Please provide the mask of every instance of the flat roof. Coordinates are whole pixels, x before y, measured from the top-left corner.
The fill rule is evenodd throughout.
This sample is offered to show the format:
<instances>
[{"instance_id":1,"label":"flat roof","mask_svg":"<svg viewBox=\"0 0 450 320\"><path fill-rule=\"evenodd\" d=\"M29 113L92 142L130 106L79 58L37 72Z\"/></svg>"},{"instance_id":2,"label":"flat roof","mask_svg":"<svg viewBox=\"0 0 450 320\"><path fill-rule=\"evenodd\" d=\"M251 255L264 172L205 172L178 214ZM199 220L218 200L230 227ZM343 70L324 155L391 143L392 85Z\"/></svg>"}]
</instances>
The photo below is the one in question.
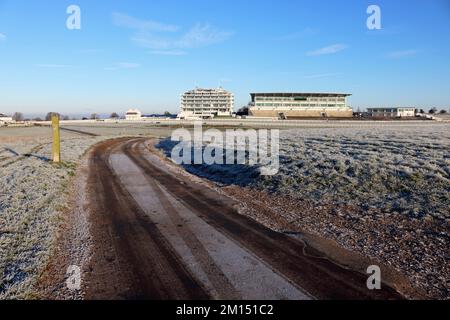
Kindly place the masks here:
<instances>
[{"instance_id":1,"label":"flat roof","mask_svg":"<svg viewBox=\"0 0 450 320\"><path fill-rule=\"evenodd\" d=\"M324 97L335 96L344 97L351 96L351 94L345 93L313 93L309 92L309 93L305 92L295 93L286 93L278 92L276 93L253 93L249 94L253 97L256 96L269 96L274 97L272 96L281 97L286 97L305 96Z\"/></svg>"},{"instance_id":2,"label":"flat roof","mask_svg":"<svg viewBox=\"0 0 450 320\"><path fill-rule=\"evenodd\" d=\"M390 110L392 109L396 110L401 109L418 109L414 107L375 107L373 108L367 108L367 110Z\"/></svg>"}]
</instances>

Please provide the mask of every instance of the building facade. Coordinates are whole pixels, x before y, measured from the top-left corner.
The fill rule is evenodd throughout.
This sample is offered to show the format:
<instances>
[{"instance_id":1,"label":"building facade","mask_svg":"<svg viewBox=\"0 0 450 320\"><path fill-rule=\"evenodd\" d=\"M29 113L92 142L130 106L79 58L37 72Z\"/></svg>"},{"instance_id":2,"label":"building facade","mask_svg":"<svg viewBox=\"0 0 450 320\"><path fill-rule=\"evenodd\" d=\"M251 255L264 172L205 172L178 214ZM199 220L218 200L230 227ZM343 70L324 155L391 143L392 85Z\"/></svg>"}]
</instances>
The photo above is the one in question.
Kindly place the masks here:
<instances>
[{"instance_id":1,"label":"building facade","mask_svg":"<svg viewBox=\"0 0 450 320\"><path fill-rule=\"evenodd\" d=\"M142 118L142 113L137 109L129 109L126 113L125 115L125 119L131 121L141 120Z\"/></svg>"},{"instance_id":2,"label":"building facade","mask_svg":"<svg viewBox=\"0 0 450 320\"><path fill-rule=\"evenodd\" d=\"M352 117L353 113L351 108L347 104L347 98L351 94L331 93L251 93L251 101L249 107L249 115L256 117L267 117L283 119L310 118L339 118Z\"/></svg>"},{"instance_id":3,"label":"building facade","mask_svg":"<svg viewBox=\"0 0 450 320\"><path fill-rule=\"evenodd\" d=\"M219 117L231 117L233 112L234 102L234 98L233 94L221 88L213 89L205 89L197 88L183 94L181 98L181 111L177 118L182 119L205 119Z\"/></svg>"},{"instance_id":4,"label":"building facade","mask_svg":"<svg viewBox=\"0 0 450 320\"><path fill-rule=\"evenodd\" d=\"M12 117L10 117L4 114L0 113L0 123L8 123L13 121Z\"/></svg>"},{"instance_id":5,"label":"building facade","mask_svg":"<svg viewBox=\"0 0 450 320\"><path fill-rule=\"evenodd\" d=\"M384 118L393 118L410 117L414 117L416 114L416 109L411 107L399 107L395 108L368 108L368 112L369 116L373 117Z\"/></svg>"}]
</instances>

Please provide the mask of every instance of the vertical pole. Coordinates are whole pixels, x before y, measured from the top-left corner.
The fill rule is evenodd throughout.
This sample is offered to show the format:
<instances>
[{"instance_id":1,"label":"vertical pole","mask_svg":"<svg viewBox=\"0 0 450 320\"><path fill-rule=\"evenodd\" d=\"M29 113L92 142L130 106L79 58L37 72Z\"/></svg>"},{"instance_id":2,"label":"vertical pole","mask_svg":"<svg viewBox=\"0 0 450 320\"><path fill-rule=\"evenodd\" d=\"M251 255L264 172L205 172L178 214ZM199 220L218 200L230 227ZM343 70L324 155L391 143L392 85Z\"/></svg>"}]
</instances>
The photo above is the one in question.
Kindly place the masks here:
<instances>
[{"instance_id":1,"label":"vertical pole","mask_svg":"<svg viewBox=\"0 0 450 320\"><path fill-rule=\"evenodd\" d=\"M52 115L52 123L53 137L52 158L54 163L59 163L60 161L60 135L59 120L59 116L57 115Z\"/></svg>"}]
</instances>

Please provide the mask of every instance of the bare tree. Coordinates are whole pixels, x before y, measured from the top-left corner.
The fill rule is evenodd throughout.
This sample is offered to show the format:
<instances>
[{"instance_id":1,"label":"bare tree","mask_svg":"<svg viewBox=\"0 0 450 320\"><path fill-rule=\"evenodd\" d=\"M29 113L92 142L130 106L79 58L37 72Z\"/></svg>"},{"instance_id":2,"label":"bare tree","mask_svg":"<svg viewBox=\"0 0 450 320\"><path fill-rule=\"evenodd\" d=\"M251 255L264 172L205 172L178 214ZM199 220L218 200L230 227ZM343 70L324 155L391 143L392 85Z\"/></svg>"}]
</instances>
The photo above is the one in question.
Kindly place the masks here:
<instances>
[{"instance_id":1,"label":"bare tree","mask_svg":"<svg viewBox=\"0 0 450 320\"><path fill-rule=\"evenodd\" d=\"M111 113L110 118L113 119L118 119L119 117L119 116L116 112L112 112L114 113Z\"/></svg>"},{"instance_id":2,"label":"bare tree","mask_svg":"<svg viewBox=\"0 0 450 320\"><path fill-rule=\"evenodd\" d=\"M59 117L60 119L60 114L55 112L48 112L45 118L45 121L50 121L52 120L52 116L55 115Z\"/></svg>"},{"instance_id":3,"label":"bare tree","mask_svg":"<svg viewBox=\"0 0 450 320\"><path fill-rule=\"evenodd\" d=\"M15 112L12 117L12 118L14 121L18 121L19 122L24 120L24 117L22 113L20 112Z\"/></svg>"},{"instance_id":4,"label":"bare tree","mask_svg":"<svg viewBox=\"0 0 450 320\"><path fill-rule=\"evenodd\" d=\"M92 113L94 114L91 114L90 118L91 120L95 120L98 119L98 115L96 113Z\"/></svg>"}]
</instances>

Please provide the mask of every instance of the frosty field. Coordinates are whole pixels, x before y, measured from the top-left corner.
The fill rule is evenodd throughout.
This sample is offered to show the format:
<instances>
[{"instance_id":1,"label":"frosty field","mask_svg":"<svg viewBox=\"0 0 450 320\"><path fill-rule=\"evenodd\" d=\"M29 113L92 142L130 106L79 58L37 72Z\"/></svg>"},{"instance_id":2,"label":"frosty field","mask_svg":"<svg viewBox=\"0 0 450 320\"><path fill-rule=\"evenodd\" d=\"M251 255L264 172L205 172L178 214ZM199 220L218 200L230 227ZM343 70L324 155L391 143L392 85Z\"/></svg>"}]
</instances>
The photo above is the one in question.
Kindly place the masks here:
<instances>
[{"instance_id":1,"label":"frosty field","mask_svg":"<svg viewBox=\"0 0 450 320\"><path fill-rule=\"evenodd\" d=\"M335 241L342 246L378 260L402 272L428 297L449 298L448 275L450 271L448 263L450 204L450 126L446 124L430 124L398 125L394 123L338 128L300 128L280 132L280 172L274 176L260 177L254 167L226 165L185 165L185 170L218 183L226 193L244 202L256 202L274 210L276 216L269 217L253 212L255 218L277 230L289 232L307 231ZM159 145L168 152L172 146L166 140Z\"/></svg>"},{"instance_id":2,"label":"frosty field","mask_svg":"<svg viewBox=\"0 0 450 320\"><path fill-rule=\"evenodd\" d=\"M215 165L183 166L187 171L212 181L225 193L245 205L264 208L269 210L242 210L242 214L248 215L275 230L288 233L305 232L329 239L346 249L374 259L397 270L408 278L424 297L449 299L448 275L450 271L448 262L450 242L449 232L450 212L450 125L434 123L331 123L307 123L299 128L280 131L280 172L272 177L259 176L256 167L231 165ZM93 125L70 126L76 130L86 131L99 135L92 137L62 130L62 164L54 165L49 161L51 146L51 130L44 127L18 128L0 128L0 299L13 298L40 298L35 283L52 252L58 229L63 220L68 198L67 188L83 155L89 147L102 140L120 136L135 136L168 137L171 132L171 127L159 128L148 125ZM174 145L164 138L158 145L168 153Z\"/></svg>"},{"instance_id":3,"label":"frosty field","mask_svg":"<svg viewBox=\"0 0 450 320\"><path fill-rule=\"evenodd\" d=\"M47 260L51 250L59 224L62 218L60 213L66 206L67 195L65 189L69 180L75 173L75 168L80 157L88 147L103 138L89 138L63 133L62 153L64 162L60 165L54 165L49 160L51 148L51 139L48 128L15 128L13 129L1 129L0 134L0 299L11 298L31 298L35 297L34 287L37 276Z\"/></svg>"},{"instance_id":4,"label":"frosty field","mask_svg":"<svg viewBox=\"0 0 450 320\"><path fill-rule=\"evenodd\" d=\"M75 173L81 158L90 147L100 141L119 136L140 136L144 135L159 136L168 134L167 129L162 130L149 128L145 126L120 126L104 127L94 126L74 126L70 128L97 134L97 137L88 136L61 130L61 147L62 161L61 165L55 165L50 161L51 149L51 129L47 127L36 127L0 128L0 299L23 298L30 298L39 297L35 287L38 276L45 265L51 253L59 227L64 217L63 213L69 196L67 187Z\"/></svg>"}]
</instances>

